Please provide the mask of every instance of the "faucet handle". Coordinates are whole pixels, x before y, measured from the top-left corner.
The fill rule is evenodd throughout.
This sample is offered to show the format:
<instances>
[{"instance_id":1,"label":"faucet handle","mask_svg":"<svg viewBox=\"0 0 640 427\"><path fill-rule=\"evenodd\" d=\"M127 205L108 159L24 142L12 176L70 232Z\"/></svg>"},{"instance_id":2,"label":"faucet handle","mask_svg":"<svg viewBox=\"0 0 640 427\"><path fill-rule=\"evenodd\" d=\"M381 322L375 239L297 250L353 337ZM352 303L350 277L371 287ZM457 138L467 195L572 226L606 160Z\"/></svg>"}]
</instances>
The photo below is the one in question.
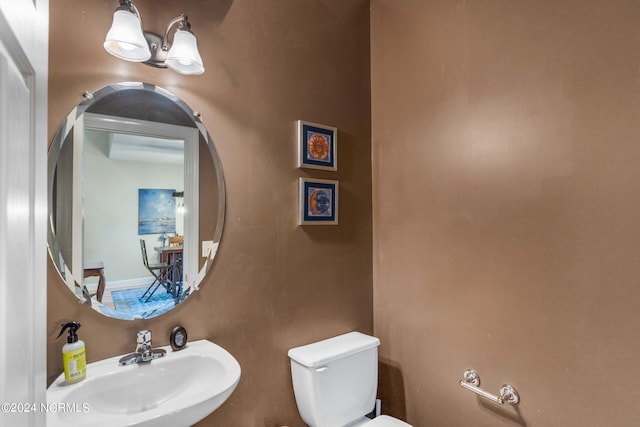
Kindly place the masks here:
<instances>
[{"instance_id":1,"label":"faucet handle","mask_svg":"<svg viewBox=\"0 0 640 427\"><path fill-rule=\"evenodd\" d=\"M136 352L140 352L143 348L151 348L151 331L149 330L141 330L137 332L137 341Z\"/></svg>"}]
</instances>

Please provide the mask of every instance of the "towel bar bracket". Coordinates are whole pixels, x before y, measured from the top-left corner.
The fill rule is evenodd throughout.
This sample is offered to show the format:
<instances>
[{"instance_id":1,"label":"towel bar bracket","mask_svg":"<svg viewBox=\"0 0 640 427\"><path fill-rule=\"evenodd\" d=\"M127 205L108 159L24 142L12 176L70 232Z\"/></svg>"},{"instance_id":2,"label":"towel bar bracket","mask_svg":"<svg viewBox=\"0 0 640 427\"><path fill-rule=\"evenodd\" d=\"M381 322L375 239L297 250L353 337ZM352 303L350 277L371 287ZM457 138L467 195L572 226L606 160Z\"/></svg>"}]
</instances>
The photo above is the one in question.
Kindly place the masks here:
<instances>
[{"instance_id":1,"label":"towel bar bracket","mask_svg":"<svg viewBox=\"0 0 640 427\"><path fill-rule=\"evenodd\" d=\"M519 395L515 389L511 385L505 384L500 389L500 395L503 400L507 403L512 404L510 405L515 405L519 403Z\"/></svg>"}]
</instances>

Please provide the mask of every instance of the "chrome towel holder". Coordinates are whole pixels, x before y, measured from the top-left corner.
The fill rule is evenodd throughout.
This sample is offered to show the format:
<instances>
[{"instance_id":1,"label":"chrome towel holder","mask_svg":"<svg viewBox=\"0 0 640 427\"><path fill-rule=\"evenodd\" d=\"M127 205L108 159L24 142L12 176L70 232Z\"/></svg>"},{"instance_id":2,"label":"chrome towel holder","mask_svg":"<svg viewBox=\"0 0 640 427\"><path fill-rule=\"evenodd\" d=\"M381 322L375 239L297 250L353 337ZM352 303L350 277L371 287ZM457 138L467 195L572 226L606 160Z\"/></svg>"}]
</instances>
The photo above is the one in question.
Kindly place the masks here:
<instances>
[{"instance_id":1,"label":"chrome towel holder","mask_svg":"<svg viewBox=\"0 0 640 427\"><path fill-rule=\"evenodd\" d=\"M501 405L505 403L513 405L518 404L520 400L519 395L515 389L510 385L506 384L501 387L499 396L490 393L480 388L480 378L476 371L472 369L468 369L464 371L463 378L459 383L462 387L475 393L484 398Z\"/></svg>"}]
</instances>

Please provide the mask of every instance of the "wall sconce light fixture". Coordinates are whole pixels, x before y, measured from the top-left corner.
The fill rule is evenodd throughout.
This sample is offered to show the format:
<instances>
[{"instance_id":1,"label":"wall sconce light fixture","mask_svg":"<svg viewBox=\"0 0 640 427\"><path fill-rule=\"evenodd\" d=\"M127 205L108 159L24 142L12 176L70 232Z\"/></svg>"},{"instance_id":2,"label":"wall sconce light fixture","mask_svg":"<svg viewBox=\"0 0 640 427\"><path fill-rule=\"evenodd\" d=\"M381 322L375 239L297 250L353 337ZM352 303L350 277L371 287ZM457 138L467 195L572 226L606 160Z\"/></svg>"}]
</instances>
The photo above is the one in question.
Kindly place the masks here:
<instances>
[{"instance_id":1,"label":"wall sconce light fixture","mask_svg":"<svg viewBox=\"0 0 640 427\"><path fill-rule=\"evenodd\" d=\"M151 66L164 68L168 67L182 74L202 74L204 70L203 63L197 47L197 41L190 28L190 23L184 14L172 19L167 26L163 37L153 33L143 30L141 17L134 3L130 0L120 0L120 5L114 13L112 26L108 32L103 47L112 55L124 60L135 62L142 62ZM169 43L169 34L172 27L178 23L178 27L173 36L173 43Z\"/></svg>"},{"instance_id":2,"label":"wall sconce light fixture","mask_svg":"<svg viewBox=\"0 0 640 427\"><path fill-rule=\"evenodd\" d=\"M184 191L179 192L175 191L172 193L172 197L176 199L176 211L181 214L184 214L185 210L184 199Z\"/></svg>"}]
</instances>

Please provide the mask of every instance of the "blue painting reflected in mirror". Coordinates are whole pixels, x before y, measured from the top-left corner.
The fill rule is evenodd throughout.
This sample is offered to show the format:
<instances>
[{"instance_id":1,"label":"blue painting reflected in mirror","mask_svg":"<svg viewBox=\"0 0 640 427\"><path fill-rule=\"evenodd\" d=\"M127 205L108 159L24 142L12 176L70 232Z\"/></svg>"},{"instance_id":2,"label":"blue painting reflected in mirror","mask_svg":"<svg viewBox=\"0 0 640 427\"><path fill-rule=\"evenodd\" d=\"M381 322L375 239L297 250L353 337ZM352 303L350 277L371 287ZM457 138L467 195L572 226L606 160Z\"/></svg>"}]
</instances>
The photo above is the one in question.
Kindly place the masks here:
<instances>
[{"instance_id":1,"label":"blue painting reflected in mirror","mask_svg":"<svg viewBox=\"0 0 640 427\"><path fill-rule=\"evenodd\" d=\"M176 201L173 195L176 189L139 189L139 210L138 235L170 233L172 234L176 232Z\"/></svg>"}]
</instances>

